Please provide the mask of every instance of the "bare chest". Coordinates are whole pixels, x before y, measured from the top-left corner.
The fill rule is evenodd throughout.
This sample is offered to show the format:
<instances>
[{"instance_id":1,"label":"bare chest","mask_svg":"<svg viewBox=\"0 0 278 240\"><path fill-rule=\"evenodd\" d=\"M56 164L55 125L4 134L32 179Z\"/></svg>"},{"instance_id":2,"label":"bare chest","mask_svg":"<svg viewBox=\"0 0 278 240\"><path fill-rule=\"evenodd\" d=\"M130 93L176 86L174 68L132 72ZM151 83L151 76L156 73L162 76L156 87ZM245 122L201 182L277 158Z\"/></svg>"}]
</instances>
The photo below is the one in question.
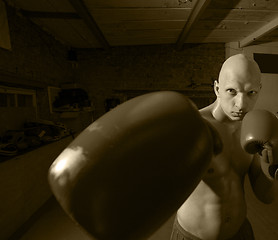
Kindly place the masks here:
<instances>
[{"instance_id":1,"label":"bare chest","mask_svg":"<svg viewBox=\"0 0 278 240\"><path fill-rule=\"evenodd\" d=\"M240 128L232 129L226 126L222 126L217 128L220 135L221 139L223 143L223 149L221 153L216 156L214 156L209 167L205 176L205 178L227 178L235 175L238 177L243 178L247 172L249 167L251 163L252 156L246 153L242 148L240 144Z\"/></svg>"}]
</instances>

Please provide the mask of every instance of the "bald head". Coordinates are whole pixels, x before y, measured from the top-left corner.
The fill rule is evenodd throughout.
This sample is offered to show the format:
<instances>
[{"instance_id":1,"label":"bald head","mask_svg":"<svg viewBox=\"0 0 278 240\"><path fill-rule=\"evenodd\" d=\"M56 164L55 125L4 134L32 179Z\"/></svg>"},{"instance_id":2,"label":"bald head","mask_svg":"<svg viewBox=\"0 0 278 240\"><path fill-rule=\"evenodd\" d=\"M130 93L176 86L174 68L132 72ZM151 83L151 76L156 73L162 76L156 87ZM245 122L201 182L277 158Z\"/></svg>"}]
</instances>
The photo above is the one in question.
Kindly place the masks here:
<instances>
[{"instance_id":1,"label":"bald head","mask_svg":"<svg viewBox=\"0 0 278 240\"><path fill-rule=\"evenodd\" d=\"M234 76L238 76L242 78L243 79L254 81L260 83L261 81L261 72L258 65L255 61L248 58L243 54L238 54L230 57L224 62L220 71L219 76L219 82L224 81L227 79L229 79Z\"/></svg>"},{"instance_id":2,"label":"bald head","mask_svg":"<svg viewBox=\"0 0 278 240\"><path fill-rule=\"evenodd\" d=\"M237 54L229 58L224 62L220 71L218 81L215 81L214 88L217 97L216 102L216 107L213 114L215 118L219 120L223 120L228 119L234 121L240 121L244 116L247 112L253 109L258 98L261 87L261 73L259 67L255 61L248 59L245 55L241 54Z\"/></svg>"}]
</instances>

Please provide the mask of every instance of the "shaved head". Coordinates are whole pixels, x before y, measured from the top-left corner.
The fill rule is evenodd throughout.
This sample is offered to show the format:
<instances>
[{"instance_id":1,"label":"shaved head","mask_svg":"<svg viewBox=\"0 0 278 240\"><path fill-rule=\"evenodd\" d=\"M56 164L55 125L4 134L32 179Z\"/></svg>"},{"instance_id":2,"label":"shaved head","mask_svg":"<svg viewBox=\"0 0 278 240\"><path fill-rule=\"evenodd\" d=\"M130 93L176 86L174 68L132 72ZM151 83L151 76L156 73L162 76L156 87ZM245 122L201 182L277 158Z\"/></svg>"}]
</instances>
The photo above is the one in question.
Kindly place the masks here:
<instances>
[{"instance_id":1,"label":"shaved head","mask_svg":"<svg viewBox=\"0 0 278 240\"><path fill-rule=\"evenodd\" d=\"M257 63L253 60L248 58L242 54L237 54L229 58L224 62L220 71L218 81L215 81L214 88L217 98L216 102L216 106L214 110L214 115L218 120L222 120L227 119L234 121L242 120L244 116L248 111L252 110L257 100L261 87L261 72Z\"/></svg>"},{"instance_id":2,"label":"shaved head","mask_svg":"<svg viewBox=\"0 0 278 240\"><path fill-rule=\"evenodd\" d=\"M220 71L219 76L219 82L230 78L231 76L232 75L241 76L242 78L254 81L261 82L261 72L259 67L257 63L253 60L248 58L243 54L238 54L230 57L224 62Z\"/></svg>"}]
</instances>

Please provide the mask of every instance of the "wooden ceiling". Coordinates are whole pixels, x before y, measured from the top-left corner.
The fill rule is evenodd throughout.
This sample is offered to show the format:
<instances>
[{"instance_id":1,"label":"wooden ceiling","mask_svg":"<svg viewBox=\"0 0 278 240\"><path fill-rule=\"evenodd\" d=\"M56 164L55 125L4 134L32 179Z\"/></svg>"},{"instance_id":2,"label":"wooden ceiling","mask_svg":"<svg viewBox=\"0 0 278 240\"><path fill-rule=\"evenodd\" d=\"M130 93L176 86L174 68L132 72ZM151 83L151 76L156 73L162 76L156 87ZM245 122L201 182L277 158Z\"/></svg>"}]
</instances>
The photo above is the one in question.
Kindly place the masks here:
<instances>
[{"instance_id":1,"label":"wooden ceiling","mask_svg":"<svg viewBox=\"0 0 278 240\"><path fill-rule=\"evenodd\" d=\"M184 43L216 43L238 42L240 47L266 42L273 42L278 41L278 0L273 0L3 0L8 4L18 9L19 13L31 20L64 44L74 48L108 48L112 46L144 45L157 44L175 44L177 49L181 48Z\"/></svg>"}]
</instances>

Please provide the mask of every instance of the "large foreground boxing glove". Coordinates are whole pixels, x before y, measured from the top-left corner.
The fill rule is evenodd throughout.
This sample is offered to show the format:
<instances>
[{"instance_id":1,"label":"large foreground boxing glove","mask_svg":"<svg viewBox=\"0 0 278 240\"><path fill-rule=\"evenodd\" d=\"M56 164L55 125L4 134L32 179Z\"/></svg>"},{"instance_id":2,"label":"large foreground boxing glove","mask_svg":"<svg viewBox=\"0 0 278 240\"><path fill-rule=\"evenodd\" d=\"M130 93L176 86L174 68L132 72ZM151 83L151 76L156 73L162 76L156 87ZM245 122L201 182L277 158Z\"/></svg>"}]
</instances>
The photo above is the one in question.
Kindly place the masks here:
<instances>
[{"instance_id":1,"label":"large foreground boxing glove","mask_svg":"<svg viewBox=\"0 0 278 240\"><path fill-rule=\"evenodd\" d=\"M270 112L266 110L253 110L246 114L242 122L241 137L241 145L248 153L253 154L258 153L263 156L263 160L261 162L261 167L266 176L272 179L274 178L278 179L278 120L275 115Z\"/></svg>"},{"instance_id":2,"label":"large foreground boxing glove","mask_svg":"<svg viewBox=\"0 0 278 240\"><path fill-rule=\"evenodd\" d=\"M182 204L198 184L212 157L214 151L221 149L220 142L216 133L206 123L200 115L197 109L187 97L175 92L156 92L134 98L118 106L98 119L83 131L56 159L49 170L49 181L52 191L63 208L74 220L97 239L106 240L133 240L146 238L161 226Z\"/></svg>"}]
</instances>

